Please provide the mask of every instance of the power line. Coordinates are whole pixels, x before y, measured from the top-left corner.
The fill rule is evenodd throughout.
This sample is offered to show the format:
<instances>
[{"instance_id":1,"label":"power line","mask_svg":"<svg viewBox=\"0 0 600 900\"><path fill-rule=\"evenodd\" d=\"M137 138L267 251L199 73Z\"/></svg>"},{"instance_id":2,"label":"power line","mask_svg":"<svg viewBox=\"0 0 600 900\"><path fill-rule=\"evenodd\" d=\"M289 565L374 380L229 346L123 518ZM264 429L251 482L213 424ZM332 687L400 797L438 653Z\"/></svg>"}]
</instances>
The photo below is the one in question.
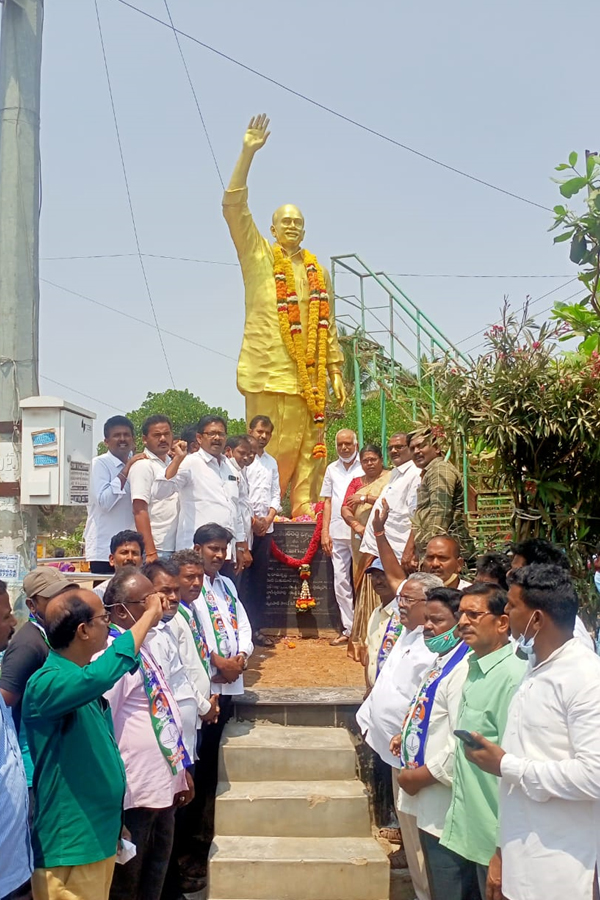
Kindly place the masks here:
<instances>
[{"instance_id":1,"label":"power line","mask_svg":"<svg viewBox=\"0 0 600 900\"><path fill-rule=\"evenodd\" d=\"M118 408L111 404L75 389L71 385L67 385L40 373L40 376L45 380L49 382L88 399L121 413L125 412L122 409Z\"/></svg>"},{"instance_id":2,"label":"power line","mask_svg":"<svg viewBox=\"0 0 600 900\"><path fill-rule=\"evenodd\" d=\"M117 0L123 5L160 24L177 32L180 36L184 37L224 59L326 112L333 116L385 141L447 170L503 194L535 207L551 212L550 208L470 174L400 142L382 133L311 98L217 49L211 46L186 32L175 28L170 24L125 0Z\"/></svg>"},{"instance_id":3,"label":"power line","mask_svg":"<svg viewBox=\"0 0 600 900\"><path fill-rule=\"evenodd\" d=\"M388 273L389 277L422 278L493 279L548 279L569 278L567 274L499 274L415 273ZM142 257L211 265L235 267L239 268L239 263L169 255L148 253L142 253ZM47 261L122 258L137 257L138 253L116 253L114 254L95 254L41 257L40 260ZM336 277L343 275L352 275L350 272L341 271L337 273Z\"/></svg>"},{"instance_id":4,"label":"power line","mask_svg":"<svg viewBox=\"0 0 600 900\"><path fill-rule=\"evenodd\" d=\"M94 0L100 42L114 124L123 174L136 247L148 299L150 304L167 370L173 387L176 386L166 351L157 316L142 255L127 172L113 93L102 28L98 4L98 0Z\"/></svg>"},{"instance_id":5,"label":"power line","mask_svg":"<svg viewBox=\"0 0 600 900\"><path fill-rule=\"evenodd\" d=\"M519 309L515 310L516 313L520 312L527 306L531 307L531 306L572 283L578 279L576 275L563 284L545 293L531 302L523 304ZM475 337L483 333L491 327L491 325L487 325L466 337L456 342L458 344L464 343Z\"/></svg>"},{"instance_id":6,"label":"power line","mask_svg":"<svg viewBox=\"0 0 600 900\"><path fill-rule=\"evenodd\" d=\"M103 303L99 301L44 278L40 278L40 281L50 285L69 294L85 300L93 304L146 326L155 329L157 326L151 322L139 318L131 314ZM198 347L203 350L227 359L236 362L236 359L226 354L202 344L186 336L164 329L163 332L168 335L174 337Z\"/></svg>"},{"instance_id":7,"label":"power line","mask_svg":"<svg viewBox=\"0 0 600 900\"><path fill-rule=\"evenodd\" d=\"M45 261L68 260L103 259L124 258L137 257L140 255L136 253L95 254L43 257L39 259ZM236 267L239 268L239 263L174 256L161 254L141 253L142 257L160 259L191 262L212 265Z\"/></svg>"},{"instance_id":8,"label":"power line","mask_svg":"<svg viewBox=\"0 0 600 900\"><path fill-rule=\"evenodd\" d=\"M225 190L225 186L208 130L190 74L184 54L182 49L177 30L175 27L168 3L168 0L164 0L164 4L178 49L179 53L193 96L211 154L218 176L222 189Z\"/></svg>"}]
</instances>

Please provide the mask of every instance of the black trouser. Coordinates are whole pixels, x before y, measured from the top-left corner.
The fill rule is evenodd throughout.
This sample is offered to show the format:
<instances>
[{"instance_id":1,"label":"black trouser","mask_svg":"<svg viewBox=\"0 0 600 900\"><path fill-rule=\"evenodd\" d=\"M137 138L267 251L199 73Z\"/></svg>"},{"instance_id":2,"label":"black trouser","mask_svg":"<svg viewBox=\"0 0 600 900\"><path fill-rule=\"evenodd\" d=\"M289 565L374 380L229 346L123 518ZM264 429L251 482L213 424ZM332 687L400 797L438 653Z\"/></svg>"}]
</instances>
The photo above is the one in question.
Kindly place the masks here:
<instances>
[{"instance_id":1,"label":"black trouser","mask_svg":"<svg viewBox=\"0 0 600 900\"><path fill-rule=\"evenodd\" d=\"M111 575L115 573L114 567L107 561L90 561L89 564L90 572L94 574L105 575Z\"/></svg>"},{"instance_id":2,"label":"black trouser","mask_svg":"<svg viewBox=\"0 0 600 900\"><path fill-rule=\"evenodd\" d=\"M131 833L131 839L136 847L136 856L123 865L116 865L108 900L160 900L163 885L169 863L173 843L175 807L162 809L138 808L126 809L123 814L123 822Z\"/></svg>"},{"instance_id":3,"label":"black trouser","mask_svg":"<svg viewBox=\"0 0 600 900\"><path fill-rule=\"evenodd\" d=\"M207 857L210 844L214 836L214 819L215 797L218 780L219 747L223 730L232 713L232 697L222 695L219 700L220 714L216 724L203 723L198 751L198 758L195 768L195 798L185 810L186 832L182 852L193 852L196 857ZM198 849L198 843L203 846Z\"/></svg>"},{"instance_id":4,"label":"black trouser","mask_svg":"<svg viewBox=\"0 0 600 900\"><path fill-rule=\"evenodd\" d=\"M478 882L477 867L475 863L460 856L452 850L441 845L438 837L419 829L419 834L432 900L481 900L481 896Z\"/></svg>"},{"instance_id":5,"label":"black trouser","mask_svg":"<svg viewBox=\"0 0 600 900\"><path fill-rule=\"evenodd\" d=\"M254 536L252 550L253 564L243 572L241 590L241 600L248 615L252 626L253 633L259 631L264 625L264 613L266 598L268 568L271 556L271 546L273 538L273 533L260 536Z\"/></svg>"},{"instance_id":6,"label":"black trouser","mask_svg":"<svg viewBox=\"0 0 600 900\"><path fill-rule=\"evenodd\" d=\"M190 823L188 817L189 805L175 810L175 816L173 845L161 895L161 900L180 900L183 894L181 873L178 859L185 855L187 846L187 836ZM187 770L193 777L195 773L195 766L190 766Z\"/></svg>"}]
</instances>

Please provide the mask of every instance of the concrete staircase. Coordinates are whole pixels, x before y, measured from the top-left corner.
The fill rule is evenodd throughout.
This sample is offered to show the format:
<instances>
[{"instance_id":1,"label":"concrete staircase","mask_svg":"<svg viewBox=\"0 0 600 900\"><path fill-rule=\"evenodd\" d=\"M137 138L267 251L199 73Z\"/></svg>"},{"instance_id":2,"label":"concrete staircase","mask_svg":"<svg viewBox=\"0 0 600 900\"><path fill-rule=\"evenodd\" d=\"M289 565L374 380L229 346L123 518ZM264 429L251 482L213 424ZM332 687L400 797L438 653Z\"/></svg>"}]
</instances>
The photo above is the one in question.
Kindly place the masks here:
<instances>
[{"instance_id":1,"label":"concrete staircase","mask_svg":"<svg viewBox=\"0 0 600 900\"><path fill-rule=\"evenodd\" d=\"M226 727L222 741L215 818L215 838L209 855L209 900L388 900L390 883L389 864L385 853L372 837L367 794L361 782L356 777L356 760L353 742L345 728L331 728L231 722Z\"/></svg>"}]
</instances>

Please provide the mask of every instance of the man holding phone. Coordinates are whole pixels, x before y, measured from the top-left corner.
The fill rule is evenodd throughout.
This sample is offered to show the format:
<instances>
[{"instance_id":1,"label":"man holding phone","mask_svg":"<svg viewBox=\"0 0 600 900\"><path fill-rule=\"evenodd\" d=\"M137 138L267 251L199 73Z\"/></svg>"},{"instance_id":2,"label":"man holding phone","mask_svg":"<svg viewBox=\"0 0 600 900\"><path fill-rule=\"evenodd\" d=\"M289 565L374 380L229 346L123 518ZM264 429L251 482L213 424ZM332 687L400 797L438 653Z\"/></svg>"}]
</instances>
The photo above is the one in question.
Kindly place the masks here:
<instances>
[{"instance_id":1,"label":"man holding phone","mask_svg":"<svg viewBox=\"0 0 600 900\"><path fill-rule=\"evenodd\" d=\"M497 744L503 737L510 702L525 673L526 663L515 656L509 637L509 620L505 610L507 595L499 586L489 583L475 583L463 591L459 609L458 631L463 640L473 651L469 656L467 677L464 685L455 736L468 747L475 748L483 746L476 738L480 735ZM457 741L454 763L451 805L447 813L440 843L449 850L474 866L482 897L486 895L485 888L488 864L496 849L498 816L498 779L480 769L467 760L464 749Z\"/></svg>"}]
</instances>

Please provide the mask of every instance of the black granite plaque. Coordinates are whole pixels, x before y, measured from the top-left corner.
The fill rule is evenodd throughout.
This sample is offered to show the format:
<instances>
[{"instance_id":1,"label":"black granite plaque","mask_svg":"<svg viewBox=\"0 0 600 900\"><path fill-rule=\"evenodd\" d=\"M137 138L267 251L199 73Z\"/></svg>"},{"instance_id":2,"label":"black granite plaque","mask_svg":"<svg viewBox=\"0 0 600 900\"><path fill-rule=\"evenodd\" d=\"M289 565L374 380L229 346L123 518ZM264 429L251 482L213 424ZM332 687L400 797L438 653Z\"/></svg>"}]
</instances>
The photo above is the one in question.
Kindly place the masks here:
<instances>
[{"instance_id":1,"label":"black granite plaque","mask_svg":"<svg viewBox=\"0 0 600 900\"><path fill-rule=\"evenodd\" d=\"M302 583L296 568L291 568L271 557L268 573L265 613L265 628L271 630L300 632L308 636L323 631L340 630L339 610L335 599L331 561L319 548L312 562L309 586L317 604L314 609L301 613L296 610L295 603L300 593ZM274 523L274 540L283 551L292 557L301 558L307 549L314 531L314 525L299 523Z\"/></svg>"}]
</instances>

